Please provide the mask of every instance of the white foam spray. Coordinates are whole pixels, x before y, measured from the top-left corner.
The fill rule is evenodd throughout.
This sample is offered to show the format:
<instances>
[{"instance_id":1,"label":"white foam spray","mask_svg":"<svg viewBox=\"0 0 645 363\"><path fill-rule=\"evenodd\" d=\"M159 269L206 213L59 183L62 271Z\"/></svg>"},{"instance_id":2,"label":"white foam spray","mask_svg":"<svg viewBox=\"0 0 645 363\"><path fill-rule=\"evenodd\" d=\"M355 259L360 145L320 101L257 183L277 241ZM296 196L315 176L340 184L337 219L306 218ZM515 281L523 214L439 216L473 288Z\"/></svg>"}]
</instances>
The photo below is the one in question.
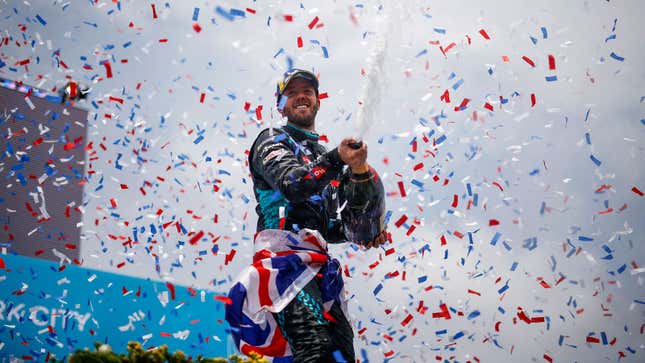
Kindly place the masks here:
<instances>
[{"instance_id":1,"label":"white foam spray","mask_svg":"<svg viewBox=\"0 0 645 363\"><path fill-rule=\"evenodd\" d=\"M382 17L377 20L373 37L373 46L366 60L365 76L366 80L363 84L360 100L361 104L357 112L357 121L356 121L358 136L362 141L373 123L377 122L379 117L383 91L386 80L385 63L388 46L387 36L390 32L391 23L389 15L384 11Z\"/></svg>"}]
</instances>

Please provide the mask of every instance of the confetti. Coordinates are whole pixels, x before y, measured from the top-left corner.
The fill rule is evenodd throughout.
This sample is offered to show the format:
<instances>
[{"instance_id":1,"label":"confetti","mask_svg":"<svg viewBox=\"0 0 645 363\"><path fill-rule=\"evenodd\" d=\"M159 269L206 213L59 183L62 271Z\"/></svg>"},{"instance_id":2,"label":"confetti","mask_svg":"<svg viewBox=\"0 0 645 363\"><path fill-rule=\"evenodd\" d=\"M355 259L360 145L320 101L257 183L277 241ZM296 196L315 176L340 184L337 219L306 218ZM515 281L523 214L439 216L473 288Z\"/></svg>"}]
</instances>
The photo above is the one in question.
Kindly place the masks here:
<instances>
[{"instance_id":1,"label":"confetti","mask_svg":"<svg viewBox=\"0 0 645 363\"><path fill-rule=\"evenodd\" d=\"M600 356L627 362L643 360L639 344L645 328L639 318L645 303L638 293L644 269L638 243L644 233L638 218L644 196L642 176L637 172L643 152L633 128L643 128L645 120L637 111L645 99L638 85L638 68L629 64L630 34L638 33L631 22L618 22L621 11L613 1L586 8L589 22L570 21L578 15L565 7L549 15L548 24L520 5L508 22L522 25L512 31L496 18L475 19L485 8L463 13L454 4L441 10L454 22L444 25L433 8L331 4L317 9L306 3L283 7L184 4L173 2L105 2L76 11L74 2L34 6L18 1L3 14L0 53L3 89L19 96L0 113L1 143L0 240L6 253L0 257L0 280L12 286L0 303L4 318L0 349L38 362L65 349L92 347L92 341L143 340L144 347L185 343L187 355L196 356L228 340L222 309L233 303L225 294L239 269L252 261L256 216L248 159L253 139L262 129L282 127L286 96L274 107L275 82L286 69L307 68L320 75L319 141L329 149L355 132L356 111L370 103L359 96L355 80L373 76L383 104L362 136L370 146L368 162L378 170L386 189L388 240L381 248L364 249L352 244L329 245L329 255L339 260L348 294L358 360L365 361L560 361L569 356L588 362ZM43 270L14 261L25 237L39 240L29 258L56 259ZM71 311L95 313L103 301L110 301L117 314L90 317L81 333ZM38 298L49 311L30 318L28 303L8 322L7 317L23 299ZM367 49L382 43L384 72L370 73ZM428 36L398 40L397 23ZM83 187L80 200L58 200L68 186ZM72 237L56 227L59 219L67 220L82 237ZM148 278L125 283L101 270ZM287 228L289 209L277 212L281 229ZM347 66L346 73L330 72L331 62ZM111 320L125 331L104 333ZM623 115L626 123L605 124L614 115ZM218 41L208 43L204 35L217 29ZM634 97L606 97L614 89ZM77 108L87 110L87 117L72 116ZM186 317L203 310L211 316ZM578 46L589 42L605 48ZM329 183L339 188L340 178Z\"/></svg>"}]
</instances>

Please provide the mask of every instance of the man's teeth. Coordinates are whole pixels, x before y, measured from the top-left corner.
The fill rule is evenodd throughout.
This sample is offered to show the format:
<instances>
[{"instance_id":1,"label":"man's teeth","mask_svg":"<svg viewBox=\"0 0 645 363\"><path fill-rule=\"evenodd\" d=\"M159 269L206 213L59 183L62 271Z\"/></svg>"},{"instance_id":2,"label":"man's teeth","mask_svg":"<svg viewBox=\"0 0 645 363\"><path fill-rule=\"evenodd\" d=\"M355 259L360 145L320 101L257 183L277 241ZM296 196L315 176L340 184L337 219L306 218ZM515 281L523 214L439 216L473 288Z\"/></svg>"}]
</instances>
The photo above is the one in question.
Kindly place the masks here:
<instances>
[{"instance_id":1,"label":"man's teeth","mask_svg":"<svg viewBox=\"0 0 645 363\"><path fill-rule=\"evenodd\" d=\"M299 109L304 108L308 108L308 106L306 105L300 105L295 108Z\"/></svg>"}]
</instances>

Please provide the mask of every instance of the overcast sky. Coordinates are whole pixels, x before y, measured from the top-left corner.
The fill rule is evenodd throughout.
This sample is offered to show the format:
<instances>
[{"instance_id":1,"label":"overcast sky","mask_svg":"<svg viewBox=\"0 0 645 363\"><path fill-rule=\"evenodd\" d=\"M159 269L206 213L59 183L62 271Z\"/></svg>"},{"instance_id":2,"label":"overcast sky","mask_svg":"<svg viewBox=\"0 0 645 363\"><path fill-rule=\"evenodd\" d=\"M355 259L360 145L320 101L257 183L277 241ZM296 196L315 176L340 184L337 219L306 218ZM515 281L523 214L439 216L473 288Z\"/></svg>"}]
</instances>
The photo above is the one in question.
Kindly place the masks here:
<instances>
[{"instance_id":1,"label":"overcast sky","mask_svg":"<svg viewBox=\"0 0 645 363\"><path fill-rule=\"evenodd\" d=\"M330 149L342 138L362 133L369 145L369 159L385 182L393 243L382 250L360 251L348 244L332 247L332 252L349 270L350 311L358 337L356 347L376 362L393 353L394 361L473 360L547 361L615 361L623 351L627 361L643 361L643 286L645 198L632 190L645 191L643 171L645 126L644 51L640 45L643 1L467 1L299 2L31 1L0 1L1 35L12 39L0 48L0 76L49 90L64 85L68 76L90 87L88 136L98 154L86 167L94 171L85 187L81 253L85 266L223 292L251 257L256 218L245 153L256 134L264 127L282 124L274 106L275 83L290 65L315 71L320 77L320 91L326 94L317 119L317 131L328 136ZM586 343L586 336L603 332L616 343L612 345ZM431 317L443 303L454 310L450 320ZM544 322L528 324L518 319L519 308L529 317L546 317ZM368 117L360 128L356 115L362 104ZM138 243L126 248L121 242L136 235ZM205 233L194 246L188 242L201 230ZM394 225L403 215L408 219L399 228ZM16 64L30 58L27 67ZM411 323L401 324L410 313Z\"/></svg>"}]
</instances>

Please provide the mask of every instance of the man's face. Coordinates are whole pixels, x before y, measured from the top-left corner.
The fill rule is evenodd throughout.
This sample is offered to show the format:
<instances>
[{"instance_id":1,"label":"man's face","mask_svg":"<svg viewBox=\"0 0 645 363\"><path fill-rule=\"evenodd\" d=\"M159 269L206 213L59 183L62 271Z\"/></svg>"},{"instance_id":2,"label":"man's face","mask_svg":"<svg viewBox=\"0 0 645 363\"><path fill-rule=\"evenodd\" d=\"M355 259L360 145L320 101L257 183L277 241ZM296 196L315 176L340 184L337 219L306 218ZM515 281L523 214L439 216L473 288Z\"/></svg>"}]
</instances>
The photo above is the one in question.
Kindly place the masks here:
<instances>
[{"instance_id":1,"label":"man's face","mask_svg":"<svg viewBox=\"0 0 645 363\"><path fill-rule=\"evenodd\" d=\"M296 78L291 80L283 93L287 100L282 111L283 116L287 117L288 121L299 127L308 128L314 127L315 117L319 108L320 104L313 86L307 80Z\"/></svg>"}]
</instances>

